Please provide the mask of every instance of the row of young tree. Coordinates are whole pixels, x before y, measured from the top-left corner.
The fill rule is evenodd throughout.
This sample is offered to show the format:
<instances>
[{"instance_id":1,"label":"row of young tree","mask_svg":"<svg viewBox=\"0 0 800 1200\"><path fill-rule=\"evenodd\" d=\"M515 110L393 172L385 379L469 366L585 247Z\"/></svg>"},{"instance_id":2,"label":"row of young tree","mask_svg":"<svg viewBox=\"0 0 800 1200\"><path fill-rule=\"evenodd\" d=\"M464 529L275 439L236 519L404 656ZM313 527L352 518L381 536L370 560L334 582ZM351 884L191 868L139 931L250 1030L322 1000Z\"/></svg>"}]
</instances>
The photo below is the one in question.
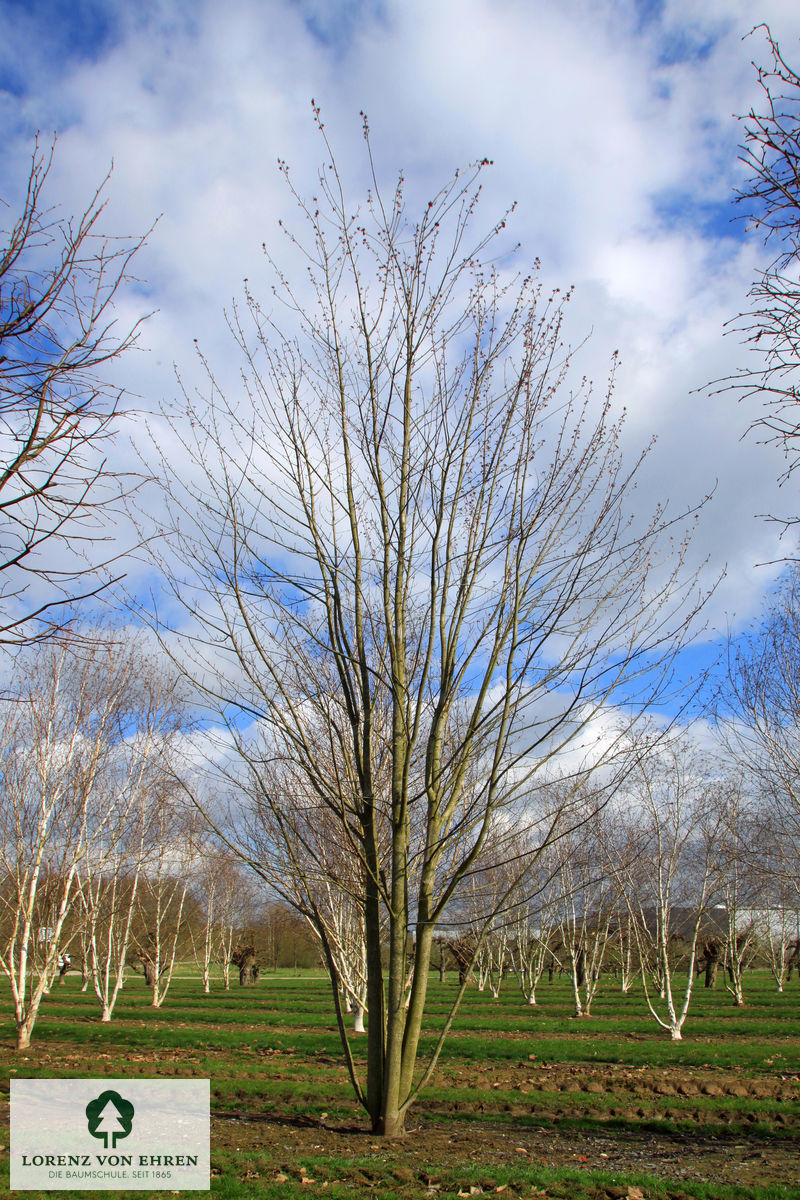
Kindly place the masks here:
<instances>
[{"instance_id":1,"label":"row of young tree","mask_svg":"<svg viewBox=\"0 0 800 1200\"><path fill-rule=\"evenodd\" d=\"M713 753L699 751L685 732L672 731L635 739L620 756L626 764L610 786L594 775L550 781L498 815L483 850L451 895L436 935L440 972L456 965L462 990L471 980L498 995L505 976L513 975L527 1004L534 1006L541 977L566 974L572 984L575 1017L588 1016L603 979L613 978L624 993L637 984L652 1018L675 1040L681 1039L698 973L712 987L722 967L734 1005L744 1005L746 971L755 964L770 970L780 992L797 963L800 946L800 875L797 868L797 844L785 819L785 797L763 792L763 775L735 766L729 745ZM283 837L291 821L291 836L279 849L274 798L265 813L264 797L251 791L247 819L239 826L240 850L317 929L347 1011L355 1012L354 1030L362 1033L368 1005L363 873L321 803L308 801L298 830L297 792L291 793L292 810L283 812ZM409 1003L415 968L415 937L412 930L407 950L404 1003ZM418 843L411 857L423 859Z\"/></svg>"},{"instance_id":2,"label":"row of young tree","mask_svg":"<svg viewBox=\"0 0 800 1200\"><path fill-rule=\"evenodd\" d=\"M533 878L511 907L493 914L495 896L504 890L503 869L480 878L471 890L472 930L442 940L442 950L458 960L460 970L471 969L479 987L498 995L506 975L514 978L528 1005L535 1005L541 978L564 974L570 981L576 1017L588 1016L602 983L626 993L637 985L653 1019L675 1040L680 1040L698 975L705 974L705 987L714 987L721 968L734 1005L745 1004L745 972L755 964L770 971L780 992L797 964L800 933L800 893L792 848L760 797L749 794L742 773L724 775L719 761L699 754L682 738L651 750L629 779L625 796L599 809L588 800L579 823L537 857Z\"/></svg>"},{"instance_id":3,"label":"row of young tree","mask_svg":"<svg viewBox=\"0 0 800 1200\"><path fill-rule=\"evenodd\" d=\"M241 982L251 982L259 964L274 965L292 943L295 960L308 963L311 949L303 924L255 893L240 865L212 844L204 821L188 810L179 787L177 750L187 728L187 704L174 671L127 631L93 628L21 656L0 723L0 968L11 986L18 1048L28 1046L42 1000L70 961L97 996L102 1022L110 1021L128 971L140 969L156 1008L165 1001L177 962L190 957L199 965L207 991L213 963L228 987L231 967L239 968Z\"/></svg>"},{"instance_id":4,"label":"row of young tree","mask_svg":"<svg viewBox=\"0 0 800 1200\"><path fill-rule=\"evenodd\" d=\"M178 848L169 825L179 800L191 799L218 839L314 928L330 973L349 1076L376 1133L400 1134L409 1108L432 1074L469 972L427 1062L417 1061L436 933L477 921L475 954L487 953L496 916L527 905L526 890L540 869L561 880L575 929L600 903L581 896L579 839L593 830L598 879L623 893L653 1014L679 1034L687 998L673 995L669 913L687 879L699 885L691 910L707 910L721 877L719 845L748 840L726 816L736 795L775 808L780 845L797 834L793 608L733 657L720 712L747 783L703 765L642 725L665 698L705 594L685 564L694 512L642 511L633 494L648 454L627 454L623 418L614 411L614 368L599 398L577 371L563 331L569 293L547 295L504 235L506 219L475 232L483 162L455 175L415 214L401 179L386 193L364 127L371 188L361 206L348 193L316 109L325 155L316 196L297 199L301 226L286 250L302 266L294 278L273 264L274 304L267 313L251 290L229 321L243 360L241 392L226 397L209 363L205 393L183 394L159 429L158 509L139 514L162 602L128 596L129 610L153 629L176 670L127 668L108 639L63 632L81 592L78 572L42 559L89 523L110 493L100 441L113 424L116 400L97 384L96 369L130 345L136 331L116 338L107 316L135 243L115 251L92 241L102 207L95 198L78 226L52 220L40 203L48 163L35 157L24 210L0 264L0 407L7 467L0 477L2 623L9 639L56 638L38 658L18 665L4 708L2 839L11 930L4 954L23 1045L53 965L31 986L36 896L44 879L53 884L45 945L56 955L70 915L115 885L138 890L163 868L179 907L199 832ZM795 108L750 117L758 221L771 205L798 228L796 182L773 167L794 154ZM796 397L783 372L797 365L791 273L754 322L770 328L782 420ZM343 1015L348 1002L367 1017L365 1075L351 1052ZM205 737L189 739L183 725L186 702L204 713ZM766 650L783 631L790 645L772 680ZM799 86L779 57L764 86ZM777 880L782 870L765 850L758 868ZM622 843L608 814L629 814ZM615 871L601 871L603 836ZM121 977L110 968L106 1001ZM632 869L650 862L646 884ZM55 245L55 267L41 267Z\"/></svg>"},{"instance_id":5,"label":"row of young tree","mask_svg":"<svg viewBox=\"0 0 800 1200\"><path fill-rule=\"evenodd\" d=\"M282 836L276 834L277 793L267 802L253 782L236 792L237 818L229 810L223 839L185 799L197 769L186 759L188 707L176 673L127 631L95 629L19 662L18 683L0 729L2 884L0 888L0 966L12 987L19 1048L28 1046L41 1001L69 956L97 997L101 1021L110 1021L128 971L140 970L157 1008L166 998L177 962L193 957L207 992L215 965L226 989L235 966L241 983L252 983L260 965L277 965L291 941L296 964L325 959L332 971L340 1012L354 1012L354 1032L364 1032L368 1004L367 943L364 915L365 872L322 801L281 791ZM759 729L727 717L723 727L748 747L747 769L724 770L734 760L730 733L724 758L697 751L685 734L655 733L628 741L610 778L606 769L548 781L498 812L484 846L451 894L438 926L439 962L457 964L462 988L471 978L497 995L506 975L514 975L527 1004L534 1006L541 977L565 973L572 983L575 1017L589 1015L603 978L613 977L625 993L638 981L650 1014L675 1040L680 1039L699 970L711 985L722 966L734 1004L744 1004L746 969L757 960L770 969L780 991L798 958L800 892L793 802L775 773L786 770L785 756L754 745L783 674L773 653L776 627L797 614L794 572L759 636L760 661L740 655L725 694L741 704L759 679ZM405 1000L410 996L416 966L413 929L406 950ZM247 861L273 884L258 896ZM380 917L385 950L388 913ZM313 932L320 954L308 945Z\"/></svg>"}]
</instances>

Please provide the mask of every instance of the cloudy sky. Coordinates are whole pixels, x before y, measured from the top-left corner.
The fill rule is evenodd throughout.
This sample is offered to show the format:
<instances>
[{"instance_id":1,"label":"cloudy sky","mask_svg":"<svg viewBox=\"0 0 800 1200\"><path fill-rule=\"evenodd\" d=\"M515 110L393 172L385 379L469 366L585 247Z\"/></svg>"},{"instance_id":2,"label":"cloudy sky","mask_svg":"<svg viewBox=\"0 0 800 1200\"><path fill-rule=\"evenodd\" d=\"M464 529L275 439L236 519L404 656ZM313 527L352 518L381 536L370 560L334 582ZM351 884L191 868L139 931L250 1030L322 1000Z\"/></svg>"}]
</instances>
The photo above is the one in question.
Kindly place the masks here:
<instances>
[{"instance_id":1,"label":"cloudy sky","mask_svg":"<svg viewBox=\"0 0 800 1200\"><path fill-rule=\"evenodd\" d=\"M631 445L659 438L640 487L642 505L667 499L674 511L714 490L696 536L695 560L709 559L709 576L728 571L709 611L712 631L753 616L778 569L765 565L792 549L759 514L799 511L793 496L777 490L780 456L744 434L754 410L707 386L738 368L748 355L724 324L741 309L764 251L737 220L730 198L742 176L736 153L742 130L735 117L758 100L752 60L767 61L764 35L746 36L757 22L768 21L791 63L800 60L795 0L387 0L140 0L0 0L0 194L13 205L23 184L35 131L59 133L50 198L68 210L80 210L113 158L106 226L111 233L138 233L160 218L136 266L141 282L123 297L123 316L155 309L141 341L147 352L126 359L123 379L150 409L176 394L173 366L191 375L195 337L224 376L235 365L222 314L248 278L254 291L268 282L260 246L276 244L276 222L290 207L275 161L288 159L300 189L311 188L323 153L311 119L311 98L318 100L349 189L358 196L366 173L359 112L368 112L379 173L389 182L402 167L411 197L423 199L459 165L486 156L493 160L484 201L488 222L515 200L514 233L550 283L577 288L569 336L584 347L584 369L602 382L613 350L621 351L618 399L628 407Z\"/></svg>"}]
</instances>

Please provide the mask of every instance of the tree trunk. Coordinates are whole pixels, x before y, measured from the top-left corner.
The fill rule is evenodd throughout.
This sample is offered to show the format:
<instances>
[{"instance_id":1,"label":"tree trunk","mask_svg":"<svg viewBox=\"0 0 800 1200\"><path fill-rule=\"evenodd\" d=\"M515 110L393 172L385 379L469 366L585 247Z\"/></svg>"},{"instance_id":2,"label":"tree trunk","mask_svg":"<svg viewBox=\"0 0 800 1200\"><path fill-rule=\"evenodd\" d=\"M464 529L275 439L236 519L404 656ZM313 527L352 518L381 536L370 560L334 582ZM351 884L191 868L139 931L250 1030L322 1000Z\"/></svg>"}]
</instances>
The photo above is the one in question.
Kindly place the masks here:
<instances>
[{"instance_id":1,"label":"tree trunk","mask_svg":"<svg viewBox=\"0 0 800 1200\"><path fill-rule=\"evenodd\" d=\"M390 929L388 995L386 1031L385 1069L383 1079L383 1090L379 1122L377 1132L389 1137L399 1136L404 1133L404 1119L401 1112L403 1062L407 1015L405 1004L405 976L407 932L403 918L392 921ZM393 898L395 911L405 912L405 898ZM415 992L420 982L415 978L414 986Z\"/></svg>"},{"instance_id":2,"label":"tree trunk","mask_svg":"<svg viewBox=\"0 0 800 1200\"><path fill-rule=\"evenodd\" d=\"M249 986L253 984L253 969L255 962L255 954L254 950L248 948L242 954L239 960L239 980L240 986Z\"/></svg>"},{"instance_id":3,"label":"tree trunk","mask_svg":"<svg viewBox=\"0 0 800 1200\"><path fill-rule=\"evenodd\" d=\"M374 822L374 809L369 803L365 806L364 823L364 840L367 871L365 885L364 908L364 930L366 953L368 1026L367 1031L367 1072L366 1105L373 1131L378 1132L381 1116L384 1069L386 1020L381 938L381 901L379 885L379 863L377 831Z\"/></svg>"}]
</instances>

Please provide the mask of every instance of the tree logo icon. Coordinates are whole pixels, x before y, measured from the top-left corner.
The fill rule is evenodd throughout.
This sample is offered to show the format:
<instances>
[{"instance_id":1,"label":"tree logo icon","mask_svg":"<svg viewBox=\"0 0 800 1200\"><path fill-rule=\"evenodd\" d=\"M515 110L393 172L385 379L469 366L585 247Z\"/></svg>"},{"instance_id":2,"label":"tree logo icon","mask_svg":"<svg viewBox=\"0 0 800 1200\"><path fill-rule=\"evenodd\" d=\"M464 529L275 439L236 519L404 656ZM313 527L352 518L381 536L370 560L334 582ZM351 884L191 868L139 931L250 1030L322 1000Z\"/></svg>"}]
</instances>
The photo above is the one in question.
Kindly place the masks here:
<instances>
[{"instance_id":1,"label":"tree logo icon","mask_svg":"<svg viewBox=\"0 0 800 1200\"><path fill-rule=\"evenodd\" d=\"M106 1149L114 1149L118 1140L127 1137L131 1132L134 1114L134 1106L114 1090L106 1090L88 1104L85 1110L90 1134L98 1139L102 1138Z\"/></svg>"}]
</instances>

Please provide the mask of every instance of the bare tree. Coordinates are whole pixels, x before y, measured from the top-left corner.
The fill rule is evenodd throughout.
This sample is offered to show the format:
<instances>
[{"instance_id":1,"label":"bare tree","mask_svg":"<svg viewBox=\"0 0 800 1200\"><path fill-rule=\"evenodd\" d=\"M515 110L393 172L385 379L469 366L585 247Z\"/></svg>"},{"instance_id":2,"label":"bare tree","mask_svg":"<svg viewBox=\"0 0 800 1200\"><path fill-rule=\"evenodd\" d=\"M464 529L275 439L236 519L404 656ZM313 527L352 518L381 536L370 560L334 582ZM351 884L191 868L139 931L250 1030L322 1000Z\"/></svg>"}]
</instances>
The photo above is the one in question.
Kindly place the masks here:
<instances>
[{"instance_id":1,"label":"bare tree","mask_svg":"<svg viewBox=\"0 0 800 1200\"><path fill-rule=\"evenodd\" d=\"M197 935L190 923L188 931L194 957L201 969L204 993L209 993L211 988L211 968L214 963L220 963L225 990L229 989L229 969L232 962L237 930L245 913L249 909L251 900L239 861L223 846L210 842L200 848L192 870L191 893L201 918Z\"/></svg>"},{"instance_id":2,"label":"bare tree","mask_svg":"<svg viewBox=\"0 0 800 1200\"><path fill-rule=\"evenodd\" d=\"M83 959L84 991L91 981L101 1008L101 1022L110 1022L116 1002L124 984L126 960L141 863L135 859L132 876L124 872L117 856L112 856L111 861L103 863L98 871L90 859L88 868L77 877L77 885L85 920L80 936Z\"/></svg>"},{"instance_id":3,"label":"bare tree","mask_svg":"<svg viewBox=\"0 0 800 1200\"><path fill-rule=\"evenodd\" d=\"M800 853L800 732L796 716L800 709L800 567L790 563L776 591L767 604L760 625L730 645L726 676L721 688L717 709L718 728L727 746L751 781L753 790L773 820L779 820L783 839L793 842L796 855Z\"/></svg>"},{"instance_id":4,"label":"bare tree","mask_svg":"<svg viewBox=\"0 0 800 1200\"><path fill-rule=\"evenodd\" d=\"M360 893L346 887L347 871L342 871L339 884L329 877L321 886L321 894L316 906L316 913L324 919L328 943L341 989L345 1011L353 1013L353 1028L355 1033L364 1033L367 989L366 958L363 900ZM310 927L318 934L319 920L309 920Z\"/></svg>"},{"instance_id":5,"label":"bare tree","mask_svg":"<svg viewBox=\"0 0 800 1200\"><path fill-rule=\"evenodd\" d=\"M367 974L364 900L366 884L363 858L354 847L352 832L309 785L306 772L289 751L283 753L259 731L254 735L236 736L245 767L243 774L240 763L231 771L224 772L236 796L232 810L219 827L222 836L251 865L272 890L302 918L318 940L335 989L337 1018L352 1014L354 1033L365 1032ZM332 748L329 725L319 723L310 709L306 731L307 747L312 749L320 772L344 792L358 773L346 743ZM389 782L386 770L387 755L377 754L372 772L376 788L385 789ZM374 710L375 746L385 745L385 716ZM330 706L338 705L332 679L328 690ZM347 712L340 704L339 721L347 722ZM388 840L385 825L381 842Z\"/></svg>"},{"instance_id":6,"label":"bare tree","mask_svg":"<svg viewBox=\"0 0 800 1200\"><path fill-rule=\"evenodd\" d=\"M639 972L635 920L627 906L620 913L614 932L614 938L612 946L612 967L620 982L620 990L624 995L628 993Z\"/></svg>"},{"instance_id":7,"label":"bare tree","mask_svg":"<svg viewBox=\"0 0 800 1200\"><path fill-rule=\"evenodd\" d=\"M215 932L218 920L217 907L218 894L222 880L218 862L206 850L192 872L192 898L195 902L200 919L197 932L191 922L188 928L189 937L195 962L200 967L204 993L208 994L211 989L211 967L214 956Z\"/></svg>"},{"instance_id":8,"label":"bare tree","mask_svg":"<svg viewBox=\"0 0 800 1200\"><path fill-rule=\"evenodd\" d=\"M3 938L0 947L0 967L11 983L19 1050L28 1047L42 997L48 988L69 927L76 932L75 915L80 906L78 879L90 861L95 877L109 870L153 756L158 756L172 710L159 689L158 701L148 685L153 680L143 653L122 634L103 636L95 629L78 631L78 640L23 653L18 660L11 695L4 706L0 726L0 864L2 868Z\"/></svg>"},{"instance_id":9,"label":"bare tree","mask_svg":"<svg viewBox=\"0 0 800 1200\"><path fill-rule=\"evenodd\" d=\"M759 951L766 960L778 992L782 993L788 977L790 963L800 946L800 909L796 892L788 899L783 889L779 889L773 896L771 905L757 909L753 917Z\"/></svg>"},{"instance_id":10,"label":"bare tree","mask_svg":"<svg viewBox=\"0 0 800 1200\"><path fill-rule=\"evenodd\" d=\"M770 797L758 796L751 845L748 849L748 864L756 879L756 900L752 915L758 946L759 956L765 960L779 992L783 991L800 946L800 873L797 862L798 842L791 836L787 836L781 811L770 804Z\"/></svg>"},{"instance_id":11,"label":"bare tree","mask_svg":"<svg viewBox=\"0 0 800 1200\"><path fill-rule=\"evenodd\" d=\"M726 747L735 758L752 794L751 835L742 840L743 864L765 898L741 947L743 958L754 952L757 940L764 950L780 991L787 975L800 905L800 740L796 718L800 707L800 569L795 563L788 565L774 595L768 601L760 625L730 644L726 675L720 691L717 709L718 727Z\"/></svg>"},{"instance_id":12,"label":"bare tree","mask_svg":"<svg viewBox=\"0 0 800 1200\"><path fill-rule=\"evenodd\" d=\"M640 969L636 931L635 908L627 903L626 890L640 875L635 864L639 849L640 830L629 821L624 790L621 803L616 806L616 812L604 823L602 853L605 871L615 895L616 911L609 927L610 939L607 949L608 966L619 980L622 993L627 994L638 976Z\"/></svg>"},{"instance_id":13,"label":"bare tree","mask_svg":"<svg viewBox=\"0 0 800 1200\"><path fill-rule=\"evenodd\" d=\"M247 820L232 818L224 824L228 832L236 827L240 849L245 845L258 871L276 893L302 917L317 938L337 986L343 1012L354 1015L354 1032L363 1034L366 1003L366 942L364 924L364 872L360 856L353 853L350 836L325 804L307 790L305 776L290 760L250 771ZM330 764L332 776L342 764ZM325 746L318 747L320 756L325 755Z\"/></svg>"},{"instance_id":14,"label":"bare tree","mask_svg":"<svg viewBox=\"0 0 800 1200\"><path fill-rule=\"evenodd\" d=\"M744 1005L744 974L754 960L759 949L758 926L754 915L759 896L759 875L753 852L757 839L758 817L751 807L742 776L730 774L719 783L720 820L717 836L720 871L718 898L724 907L726 926L724 937L724 965L728 979L727 986L737 1008Z\"/></svg>"},{"instance_id":15,"label":"bare tree","mask_svg":"<svg viewBox=\"0 0 800 1200\"><path fill-rule=\"evenodd\" d=\"M108 467L107 443L115 431L121 390L102 381L103 370L135 344L141 321L129 329L117 329L114 301L142 239L108 238L100 232L107 176L78 218L65 218L47 203L45 194L54 149L42 150L37 141L19 215L0 234L0 643L49 635L65 621L65 606L96 593L110 580L108 565L87 560L88 547L107 538L111 505L126 488Z\"/></svg>"},{"instance_id":16,"label":"bare tree","mask_svg":"<svg viewBox=\"0 0 800 1200\"><path fill-rule=\"evenodd\" d=\"M77 873L76 883L84 916L86 971L101 1007L101 1021L109 1022L123 985L143 869L150 854L154 830L160 827L158 808L163 794L168 767L170 743L182 723L182 704L176 694L175 681L161 664L150 664L151 677L149 686L145 691L147 708L138 721L139 756L135 775L130 778L128 788L129 803L125 812L119 814L111 850L98 856L95 846L88 846Z\"/></svg>"},{"instance_id":17,"label":"bare tree","mask_svg":"<svg viewBox=\"0 0 800 1200\"><path fill-rule=\"evenodd\" d=\"M552 879L547 884L537 890L535 899L525 905L518 905L512 910L510 924L509 958L511 967L526 1003L531 1006L537 1005L537 989L543 973L554 961L553 943L555 939L557 926L557 905L554 893L556 889Z\"/></svg>"},{"instance_id":18,"label":"bare tree","mask_svg":"<svg viewBox=\"0 0 800 1200\"><path fill-rule=\"evenodd\" d=\"M164 563L199 635L180 656L228 720L228 737L246 765L244 791L270 812L270 837L240 851L272 879L294 850L303 823L286 815L311 803L330 812L362 875L367 985L367 1068L363 1080L343 1039L353 1085L376 1133L402 1134L406 1114L435 1068L452 1013L424 1066L417 1059L434 935L454 896L512 805L521 824L534 822L522 801L537 774L567 742L580 745L595 716L617 697L633 713L649 698L686 624L680 556L660 558L663 513L642 521L626 505L638 464L624 464L610 393L596 402L585 383L569 384L570 357L561 340L566 297L545 298L534 274L520 280L494 244L505 223L476 238L472 230L482 164L454 176L412 219L401 182L387 198L377 180L363 209L347 197L331 156L313 202L297 201L309 235L293 241L313 290L276 279L287 320L283 330L248 291L246 314L234 309L230 322L245 359L246 404L226 399L209 372L210 394L189 404L186 448L203 475L196 489L188 472L163 464L173 529ZM285 787L268 766L290 762L303 787Z\"/></svg>"},{"instance_id":19,"label":"bare tree","mask_svg":"<svg viewBox=\"0 0 800 1200\"><path fill-rule=\"evenodd\" d=\"M699 944L703 931L709 929L709 914L717 897L719 810L718 784L711 765L698 755L684 739L676 739L655 748L643 745L639 769L631 784L636 806L629 819L638 826L637 854L628 867L625 897L632 917L646 1003L651 1016L673 1041L681 1040L692 997Z\"/></svg>"},{"instance_id":20,"label":"bare tree","mask_svg":"<svg viewBox=\"0 0 800 1200\"><path fill-rule=\"evenodd\" d=\"M757 937L766 954L779 989L783 986L800 908L800 740L796 716L800 710L800 568L794 563L788 565L757 626L729 644L726 675L720 688L716 710L717 724L724 745L736 762L749 789L751 811L748 834L742 839L741 857L759 897L752 937Z\"/></svg>"},{"instance_id":21,"label":"bare tree","mask_svg":"<svg viewBox=\"0 0 800 1200\"><path fill-rule=\"evenodd\" d=\"M553 846L548 846L539 853L521 837L518 841L518 853L532 857L532 868L508 898L506 918L509 926L508 947L509 966L528 1005L535 1006L538 985L544 971L556 961L554 950L561 900L557 868L557 856Z\"/></svg>"},{"instance_id":22,"label":"bare tree","mask_svg":"<svg viewBox=\"0 0 800 1200\"><path fill-rule=\"evenodd\" d=\"M225 869L221 884L216 891L216 953L220 964L225 991L230 989L230 966L235 965L234 960L237 945L241 943L244 927L253 923L252 918L257 903L252 885L256 882L249 873L245 876L238 858Z\"/></svg>"},{"instance_id":23,"label":"bare tree","mask_svg":"<svg viewBox=\"0 0 800 1200\"><path fill-rule=\"evenodd\" d=\"M480 866L469 875L459 892L459 908L467 923L468 935L475 945L473 960L473 974L479 991L483 992L488 985L494 1000L498 999L506 974L511 968L510 950L512 925L509 912L515 904L524 902L520 890L525 880L513 862L506 865L499 847L486 849L480 860Z\"/></svg>"},{"instance_id":24,"label":"bare tree","mask_svg":"<svg viewBox=\"0 0 800 1200\"><path fill-rule=\"evenodd\" d=\"M190 868L195 858L195 840L192 834L192 824L176 801L174 783L162 782L155 791L153 815L148 827L148 836L136 899L136 912L132 935L135 957L141 965L146 985L151 991L153 1008L161 1008L170 987L179 950L188 939L185 920L185 904L191 876Z\"/></svg>"},{"instance_id":25,"label":"bare tree","mask_svg":"<svg viewBox=\"0 0 800 1200\"><path fill-rule=\"evenodd\" d=\"M619 920L619 910L624 901L622 895L622 864L613 862L611 825L616 813L607 806L598 807L598 798L588 795L582 798L583 817L574 828L557 840L554 847L560 896L560 914L559 931L561 943L567 954L573 997L575 1018L588 1017L600 984L602 970L612 937Z\"/></svg>"},{"instance_id":26,"label":"bare tree","mask_svg":"<svg viewBox=\"0 0 800 1200\"><path fill-rule=\"evenodd\" d=\"M760 401L764 409L752 424L769 441L781 446L787 466L782 478L786 481L798 463L800 421L798 417L798 372L800 368L800 287L796 270L800 261L800 76L786 61L768 26L756 27L765 32L771 61L765 66L756 65L762 103L741 117L745 136L740 157L750 176L736 196L748 219L749 226L762 234L766 244L778 250L774 261L764 270L759 272L748 294L752 305L732 322L759 356L759 367L745 369L726 384ZM788 522L795 523L798 517L792 513Z\"/></svg>"}]
</instances>

